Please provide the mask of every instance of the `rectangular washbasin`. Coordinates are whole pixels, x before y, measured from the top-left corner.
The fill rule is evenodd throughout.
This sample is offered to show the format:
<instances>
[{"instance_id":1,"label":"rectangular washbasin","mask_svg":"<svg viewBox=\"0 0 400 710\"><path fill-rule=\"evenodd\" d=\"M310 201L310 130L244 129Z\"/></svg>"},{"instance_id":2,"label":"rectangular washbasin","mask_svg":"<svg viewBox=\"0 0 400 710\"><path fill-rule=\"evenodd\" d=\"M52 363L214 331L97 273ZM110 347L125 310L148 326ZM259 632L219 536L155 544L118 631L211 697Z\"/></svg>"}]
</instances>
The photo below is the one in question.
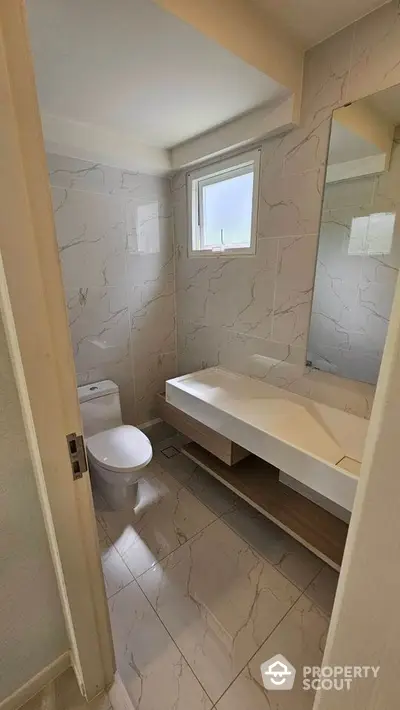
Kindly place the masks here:
<instances>
[{"instance_id":1,"label":"rectangular washbasin","mask_svg":"<svg viewBox=\"0 0 400 710\"><path fill-rule=\"evenodd\" d=\"M352 509L368 425L366 420L249 377L216 367L169 380L166 384L166 399L169 403L280 469L301 483L348 510Z\"/></svg>"}]
</instances>

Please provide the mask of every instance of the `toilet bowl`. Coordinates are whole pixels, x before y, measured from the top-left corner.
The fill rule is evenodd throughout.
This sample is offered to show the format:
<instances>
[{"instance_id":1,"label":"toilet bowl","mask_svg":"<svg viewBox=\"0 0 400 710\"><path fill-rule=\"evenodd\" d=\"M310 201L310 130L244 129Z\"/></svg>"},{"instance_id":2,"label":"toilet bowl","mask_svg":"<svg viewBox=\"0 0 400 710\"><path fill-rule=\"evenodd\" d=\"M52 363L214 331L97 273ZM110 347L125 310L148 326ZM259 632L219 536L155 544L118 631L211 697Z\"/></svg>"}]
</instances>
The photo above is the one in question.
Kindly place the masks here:
<instances>
[{"instance_id":1,"label":"toilet bowl","mask_svg":"<svg viewBox=\"0 0 400 710\"><path fill-rule=\"evenodd\" d=\"M113 509L125 509L134 507L137 501L137 482L141 475L141 471L149 464L152 458L152 449L150 441L145 434L135 427L128 425L122 425L96 434L86 440L90 471L97 486L105 499Z\"/></svg>"},{"instance_id":2,"label":"toilet bowl","mask_svg":"<svg viewBox=\"0 0 400 710\"><path fill-rule=\"evenodd\" d=\"M78 387L78 392L90 472L93 484L97 487L111 508L118 510L134 507L137 501L138 482L142 471L152 460L152 446L147 436L135 426L122 424L122 419L118 386L112 381L106 380Z\"/></svg>"}]
</instances>

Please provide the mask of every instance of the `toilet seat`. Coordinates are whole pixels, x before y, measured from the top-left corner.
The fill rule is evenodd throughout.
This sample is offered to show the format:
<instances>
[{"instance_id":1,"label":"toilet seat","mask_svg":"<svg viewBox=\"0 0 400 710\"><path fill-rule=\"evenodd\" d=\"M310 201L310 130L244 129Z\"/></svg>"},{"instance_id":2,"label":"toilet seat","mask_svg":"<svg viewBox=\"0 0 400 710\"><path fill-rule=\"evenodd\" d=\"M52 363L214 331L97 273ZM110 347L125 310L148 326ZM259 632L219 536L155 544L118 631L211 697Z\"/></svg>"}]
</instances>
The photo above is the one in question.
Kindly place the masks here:
<instances>
[{"instance_id":1,"label":"toilet seat","mask_svg":"<svg viewBox=\"0 0 400 710\"><path fill-rule=\"evenodd\" d=\"M128 473L145 467L152 460L152 449L151 444L147 436L136 427L129 425L122 425L111 429L101 432L90 437L86 440L87 449L90 457L102 467L110 471L117 473Z\"/></svg>"}]
</instances>

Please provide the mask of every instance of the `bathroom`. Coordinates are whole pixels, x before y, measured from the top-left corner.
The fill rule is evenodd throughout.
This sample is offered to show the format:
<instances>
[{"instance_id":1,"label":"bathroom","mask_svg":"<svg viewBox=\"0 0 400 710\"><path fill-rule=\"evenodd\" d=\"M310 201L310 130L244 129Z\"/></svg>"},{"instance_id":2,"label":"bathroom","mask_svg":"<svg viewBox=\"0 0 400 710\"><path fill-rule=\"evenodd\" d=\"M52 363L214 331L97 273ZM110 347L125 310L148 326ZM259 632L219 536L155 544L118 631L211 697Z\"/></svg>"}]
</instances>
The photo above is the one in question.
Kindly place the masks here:
<instances>
[{"instance_id":1,"label":"bathroom","mask_svg":"<svg viewBox=\"0 0 400 710\"><path fill-rule=\"evenodd\" d=\"M45 105L43 123L56 230L78 387L110 381L118 385L123 424L137 427L151 440L152 460L146 453L132 507L114 511L95 486L93 491L118 671L133 707L143 710L204 709L291 707L263 691L259 665L279 650L296 665L320 663L336 589L339 567L264 516L257 507L212 476L180 451L188 440L161 420L158 396L165 392L167 380L216 366L358 418L367 431L397 276L396 227L392 222L388 248L372 251L365 243L357 253L343 246L350 237L352 220L365 215L396 214L399 198L396 183L400 162L397 133L391 132L391 150L371 150L377 160L384 154L386 164L325 183L325 170L331 137L332 112L373 94L376 111L382 91L385 116L393 128L400 124L399 68L396 50L400 21L392 2L312 47L306 54L300 119L295 127L251 142L260 150L255 255L191 255L188 249L188 167L170 170L163 165L164 153L157 148L137 156L110 142L95 146L96 131L72 135L72 119L66 111L67 100L88 77L76 77L77 87L66 86L59 94L48 93L58 75L49 71L52 46L44 41L43 10L50 10L45 2L27 2L40 101ZM76 17L54 11L50 24L63 50ZM362 279L355 285L355 271L331 274L325 236L339 239L342 259L333 257L334 268L346 270L349 258ZM359 302L369 325L348 324L347 314L354 313ZM297 707L312 708L313 697L298 690ZM86 57L77 34L75 70ZM65 111L64 144L55 117ZM364 144L352 160L363 160L371 155ZM328 161L328 167L349 160L347 142L343 159ZM372 308L380 327L368 320ZM228 155L248 152L248 144ZM326 499L313 500L326 511ZM91 111L84 106L78 121ZM380 47L380 37L386 37L384 52ZM334 297L325 298L330 284Z\"/></svg>"}]
</instances>

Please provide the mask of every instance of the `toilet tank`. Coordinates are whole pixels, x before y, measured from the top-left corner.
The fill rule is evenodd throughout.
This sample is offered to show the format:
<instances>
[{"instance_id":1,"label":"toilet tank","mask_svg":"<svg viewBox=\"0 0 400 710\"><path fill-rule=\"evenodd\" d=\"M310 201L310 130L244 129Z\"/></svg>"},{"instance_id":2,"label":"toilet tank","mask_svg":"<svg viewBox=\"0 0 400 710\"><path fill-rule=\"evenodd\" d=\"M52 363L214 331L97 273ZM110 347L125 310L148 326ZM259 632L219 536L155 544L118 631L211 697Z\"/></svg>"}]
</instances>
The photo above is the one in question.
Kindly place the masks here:
<instances>
[{"instance_id":1,"label":"toilet tank","mask_svg":"<svg viewBox=\"0 0 400 710\"><path fill-rule=\"evenodd\" d=\"M78 387L78 394L83 425L83 430L85 439L97 433L122 425L122 420L119 393L119 388L115 383L109 380L105 380Z\"/></svg>"}]
</instances>

